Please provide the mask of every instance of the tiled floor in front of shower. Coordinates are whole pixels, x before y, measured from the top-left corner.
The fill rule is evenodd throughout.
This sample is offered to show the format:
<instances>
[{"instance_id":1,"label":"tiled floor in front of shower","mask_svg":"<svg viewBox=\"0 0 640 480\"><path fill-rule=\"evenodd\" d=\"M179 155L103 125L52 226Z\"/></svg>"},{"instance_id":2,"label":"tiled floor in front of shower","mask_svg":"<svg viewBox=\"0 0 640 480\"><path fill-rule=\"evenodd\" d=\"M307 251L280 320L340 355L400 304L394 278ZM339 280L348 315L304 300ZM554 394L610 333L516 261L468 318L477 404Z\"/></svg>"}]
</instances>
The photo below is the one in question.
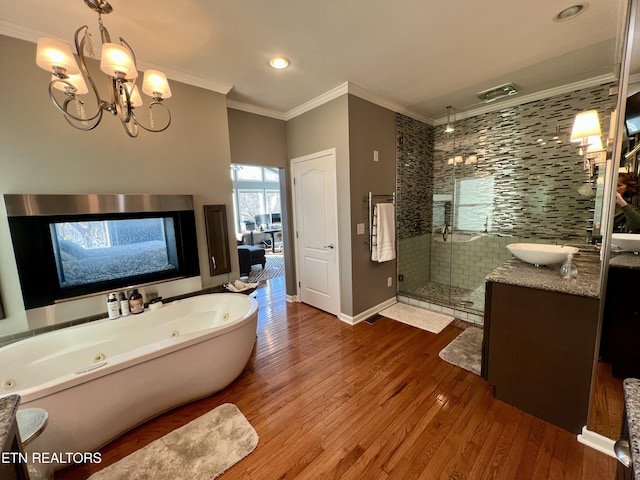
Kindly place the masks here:
<instances>
[{"instance_id":1,"label":"tiled floor in front of shower","mask_svg":"<svg viewBox=\"0 0 640 480\"><path fill-rule=\"evenodd\" d=\"M398 293L398 301L418 306L429 310L436 311L452 315L459 319L466 320L479 325L483 325L484 299L485 292L483 284L474 291L431 282L408 291Z\"/></svg>"}]
</instances>

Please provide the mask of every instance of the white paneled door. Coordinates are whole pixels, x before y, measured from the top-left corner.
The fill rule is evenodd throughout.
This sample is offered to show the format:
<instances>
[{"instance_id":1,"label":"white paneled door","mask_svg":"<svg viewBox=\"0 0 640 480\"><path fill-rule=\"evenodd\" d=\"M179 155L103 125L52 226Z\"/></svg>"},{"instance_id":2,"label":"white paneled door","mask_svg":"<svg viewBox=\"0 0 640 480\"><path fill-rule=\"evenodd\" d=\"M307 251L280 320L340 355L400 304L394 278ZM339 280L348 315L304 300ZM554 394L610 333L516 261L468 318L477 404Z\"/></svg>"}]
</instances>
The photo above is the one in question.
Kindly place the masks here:
<instances>
[{"instance_id":1,"label":"white paneled door","mask_svg":"<svg viewBox=\"0 0 640 480\"><path fill-rule=\"evenodd\" d=\"M337 228L336 156L333 149L291 160L293 176L297 270L299 283L298 292L300 301L338 316L340 311Z\"/></svg>"}]
</instances>

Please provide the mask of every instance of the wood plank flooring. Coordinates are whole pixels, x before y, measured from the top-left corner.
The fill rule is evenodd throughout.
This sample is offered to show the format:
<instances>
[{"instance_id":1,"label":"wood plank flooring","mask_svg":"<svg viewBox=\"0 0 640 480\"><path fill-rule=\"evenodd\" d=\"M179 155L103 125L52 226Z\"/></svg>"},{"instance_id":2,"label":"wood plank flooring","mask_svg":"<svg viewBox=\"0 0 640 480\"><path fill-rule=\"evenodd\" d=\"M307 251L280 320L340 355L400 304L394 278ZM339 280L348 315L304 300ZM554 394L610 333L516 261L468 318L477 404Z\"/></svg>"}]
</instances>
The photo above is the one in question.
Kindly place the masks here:
<instances>
[{"instance_id":1,"label":"wood plank flooring","mask_svg":"<svg viewBox=\"0 0 640 480\"><path fill-rule=\"evenodd\" d=\"M102 449L103 464L70 467L56 473L56 480L82 479L227 401L236 404L258 432L260 440L256 450L221 476L223 480L316 479L519 479L614 479L616 460L576 442L576 436L493 398L491 386L478 376L442 361L437 353L461 332L460 323L450 325L437 335L384 318L371 325L363 322L352 327L321 311L302 304L286 304L283 278L269 281L257 290L260 307L257 345L246 369L233 384L220 393L175 409L127 433Z\"/></svg>"}]
</instances>

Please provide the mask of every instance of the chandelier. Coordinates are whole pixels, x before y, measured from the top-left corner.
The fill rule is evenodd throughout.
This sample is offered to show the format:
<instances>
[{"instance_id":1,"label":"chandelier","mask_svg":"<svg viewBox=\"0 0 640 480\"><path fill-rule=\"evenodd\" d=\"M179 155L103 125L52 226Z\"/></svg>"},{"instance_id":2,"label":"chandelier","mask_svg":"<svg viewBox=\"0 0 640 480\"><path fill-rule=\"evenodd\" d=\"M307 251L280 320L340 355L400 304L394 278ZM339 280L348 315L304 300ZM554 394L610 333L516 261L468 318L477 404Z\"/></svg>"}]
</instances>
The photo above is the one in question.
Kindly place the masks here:
<instances>
[{"instance_id":1,"label":"chandelier","mask_svg":"<svg viewBox=\"0 0 640 480\"><path fill-rule=\"evenodd\" d=\"M143 105L136 81L138 74L134 52L126 41L120 36L120 44L112 43L109 33L102 21L102 15L112 12L112 6L105 0L84 0L85 4L98 13L98 21L102 46L100 65L101 71L109 76L108 85L111 99L105 100L101 97L94 81L87 68L85 55L94 58L94 52L90 34L86 24L75 31L74 40L79 62L79 66L69 46L65 41L49 38L38 39L36 62L38 66L52 73L49 89L49 95L56 108L62 112L67 122L75 128L86 131L94 129L101 121L104 112L109 112L120 120L126 133L131 137L138 137L139 127L150 132L161 132L167 129L171 122L170 110L161 102L172 95L165 74L156 70L145 70L142 91L153 99L148 106L148 122L146 126L141 122L143 115L136 115L135 109ZM89 105L83 96L91 92L93 99Z\"/></svg>"}]
</instances>

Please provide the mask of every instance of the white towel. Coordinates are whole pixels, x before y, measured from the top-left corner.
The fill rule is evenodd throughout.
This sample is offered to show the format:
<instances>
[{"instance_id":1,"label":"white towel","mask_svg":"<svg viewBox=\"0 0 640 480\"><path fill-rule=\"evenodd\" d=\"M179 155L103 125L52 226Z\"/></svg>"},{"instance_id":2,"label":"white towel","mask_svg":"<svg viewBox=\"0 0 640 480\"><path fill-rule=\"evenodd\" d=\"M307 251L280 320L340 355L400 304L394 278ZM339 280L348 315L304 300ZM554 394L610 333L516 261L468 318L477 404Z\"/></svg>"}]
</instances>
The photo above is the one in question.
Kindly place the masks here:
<instances>
[{"instance_id":1,"label":"white towel","mask_svg":"<svg viewBox=\"0 0 640 480\"><path fill-rule=\"evenodd\" d=\"M391 203L374 204L372 232L372 254L371 259L380 263L394 259L396 255L395 248L395 228L394 205Z\"/></svg>"}]
</instances>

